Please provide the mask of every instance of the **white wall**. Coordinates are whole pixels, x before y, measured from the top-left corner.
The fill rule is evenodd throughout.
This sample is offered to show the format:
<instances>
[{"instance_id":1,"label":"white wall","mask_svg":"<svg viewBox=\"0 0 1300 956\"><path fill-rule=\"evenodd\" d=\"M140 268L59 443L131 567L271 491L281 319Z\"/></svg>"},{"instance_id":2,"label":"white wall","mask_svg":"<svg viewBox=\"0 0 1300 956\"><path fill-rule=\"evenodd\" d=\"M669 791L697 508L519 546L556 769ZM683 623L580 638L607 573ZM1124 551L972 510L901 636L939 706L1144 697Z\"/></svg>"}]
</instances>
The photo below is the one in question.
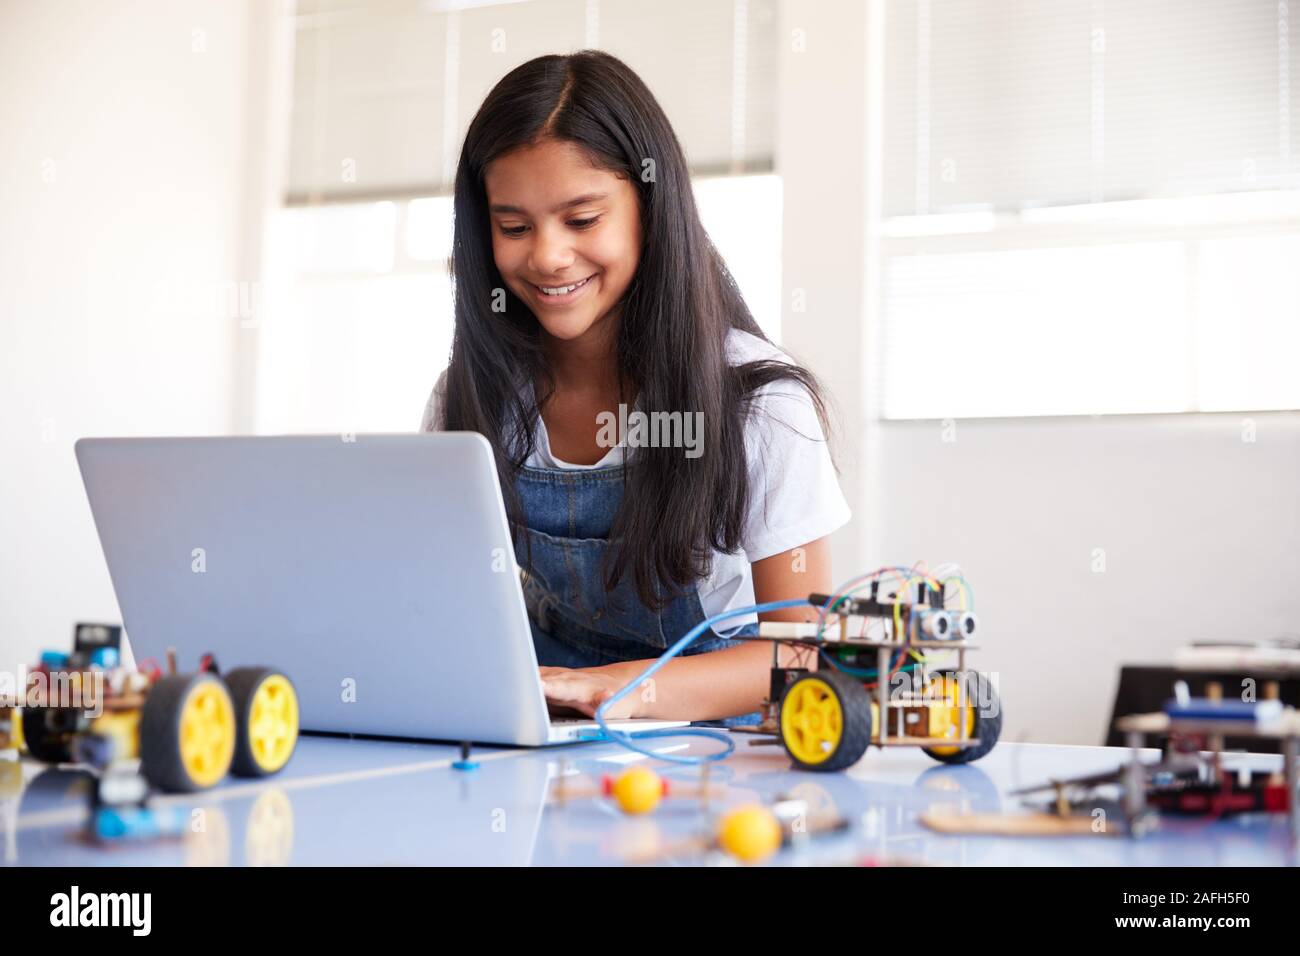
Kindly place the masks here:
<instances>
[{"instance_id":1,"label":"white wall","mask_svg":"<svg viewBox=\"0 0 1300 956\"><path fill-rule=\"evenodd\" d=\"M832 536L832 561L836 580L861 567L870 519L862 504L867 500L867 458L863 455L868 411L863 397L867 331L863 318L868 289L868 237L865 225L870 200L867 164L867 18L864 4L848 0L811 4L782 0L777 37L780 46L776 170L783 179L781 340L783 347L820 378L831 406L833 447L842 488L854 513L852 523Z\"/></svg>"},{"instance_id":2,"label":"white wall","mask_svg":"<svg viewBox=\"0 0 1300 956\"><path fill-rule=\"evenodd\" d=\"M31 663L42 648L65 649L77 620L121 621L73 456L73 442L81 436L221 433L231 430L239 314L217 304L217 297L248 275L240 266L242 232L249 227L240 205L246 174L244 158L250 3L191 0L19 0L0 7L0 291L0 543L0 669Z\"/></svg>"},{"instance_id":3,"label":"white wall","mask_svg":"<svg viewBox=\"0 0 1300 956\"><path fill-rule=\"evenodd\" d=\"M957 421L946 442L942 422L885 423L881 428L882 481L871 489L883 519L872 557L957 559L971 580L986 639L970 663L999 673L1007 739L1097 744L1103 742L1121 663L1171 664L1174 649L1191 640L1267 638L1300 631L1300 494L1300 413ZM1094 571L1094 549L1104 549L1104 571Z\"/></svg>"}]
</instances>

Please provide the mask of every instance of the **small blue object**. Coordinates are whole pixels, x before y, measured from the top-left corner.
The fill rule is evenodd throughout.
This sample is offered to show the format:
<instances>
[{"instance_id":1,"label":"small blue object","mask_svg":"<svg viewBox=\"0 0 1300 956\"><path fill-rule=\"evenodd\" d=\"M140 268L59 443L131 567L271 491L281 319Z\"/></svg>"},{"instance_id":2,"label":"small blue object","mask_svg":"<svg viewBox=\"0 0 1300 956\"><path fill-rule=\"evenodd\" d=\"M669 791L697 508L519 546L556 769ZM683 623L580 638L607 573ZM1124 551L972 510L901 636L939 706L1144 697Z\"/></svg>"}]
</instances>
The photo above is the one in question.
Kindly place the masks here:
<instances>
[{"instance_id":1,"label":"small blue object","mask_svg":"<svg viewBox=\"0 0 1300 956\"><path fill-rule=\"evenodd\" d=\"M55 651L44 651L41 656L41 663L51 669L60 668L66 666L68 659L68 654Z\"/></svg>"},{"instance_id":2,"label":"small blue object","mask_svg":"<svg viewBox=\"0 0 1300 956\"><path fill-rule=\"evenodd\" d=\"M91 653L90 658L91 663L104 669L109 669L117 666L119 662L119 653L117 649L109 646L105 646L96 649Z\"/></svg>"},{"instance_id":3,"label":"small blue object","mask_svg":"<svg viewBox=\"0 0 1300 956\"><path fill-rule=\"evenodd\" d=\"M180 835L184 831L186 815L182 807L153 808L137 806L124 807L100 807L93 812L91 827L93 835L101 841L110 842L129 840L146 840Z\"/></svg>"},{"instance_id":4,"label":"small blue object","mask_svg":"<svg viewBox=\"0 0 1300 956\"><path fill-rule=\"evenodd\" d=\"M1250 701L1226 700L1214 700L1207 698L1190 698L1181 702L1177 698L1166 701L1164 713L1172 719L1197 720L1216 720L1239 721L1244 723L1265 722L1280 716L1282 708L1279 700Z\"/></svg>"},{"instance_id":5,"label":"small blue object","mask_svg":"<svg viewBox=\"0 0 1300 956\"><path fill-rule=\"evenodd\" d=\"M464 771L471 771L479 768L478 762L471 760L472 745L469 741L460 743L460 759L450 764L453 769Z\"/></svg>"}]
</instances>

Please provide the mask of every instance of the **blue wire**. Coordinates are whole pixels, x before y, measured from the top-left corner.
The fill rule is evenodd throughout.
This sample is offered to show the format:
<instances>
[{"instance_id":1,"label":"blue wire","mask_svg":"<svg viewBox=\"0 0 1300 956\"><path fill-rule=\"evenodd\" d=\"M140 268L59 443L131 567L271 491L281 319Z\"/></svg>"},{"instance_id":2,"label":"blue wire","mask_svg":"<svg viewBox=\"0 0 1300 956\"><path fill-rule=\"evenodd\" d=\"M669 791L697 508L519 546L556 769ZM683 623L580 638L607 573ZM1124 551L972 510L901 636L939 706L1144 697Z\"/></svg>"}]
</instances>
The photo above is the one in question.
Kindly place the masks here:
<instances>
[{"instance_id":1,"label":"blue wire","mask_svg":"<svg viewBox=\"0 0 1300 956\"><path fill-rule=\"evenodd\" d=\"M809 606L807 599L792 599L733 609L706 618L685 634L640 675L600 705L593 716L603 732L611 741L642 755L684 765L698 765L724 759L734 751L735 743L731 736L720 731L697 728L668 728L637 732L633 734L612 730L606 723L606 711L662 668L668 661L680 653L715 623L743 615L787 608ZM725 750L696 757L661 753L637 746L634 740L678 736L696 736L717 740L725 745Z\"/></svg>"}]
</instances>

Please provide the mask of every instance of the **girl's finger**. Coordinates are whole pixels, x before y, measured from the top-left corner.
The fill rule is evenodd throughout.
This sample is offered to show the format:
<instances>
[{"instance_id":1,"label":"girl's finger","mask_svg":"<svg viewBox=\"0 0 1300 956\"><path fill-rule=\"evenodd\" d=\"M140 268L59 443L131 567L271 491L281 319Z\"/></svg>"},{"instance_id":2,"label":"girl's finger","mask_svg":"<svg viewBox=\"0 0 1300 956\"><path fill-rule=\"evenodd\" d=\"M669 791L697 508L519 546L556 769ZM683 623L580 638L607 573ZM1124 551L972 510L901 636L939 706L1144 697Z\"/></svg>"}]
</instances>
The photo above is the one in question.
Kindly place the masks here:
<instances>
[{"instance_id":1,"label":"girl's finger","mask_svg":"<svg viewBox=\"0 0 1300 956\"><path fill-rule=\"evenodd\" d=\"M593 716L595 711L609 694L588 680L582 679L556 679L544 683L544 693L549 700L580 710L588 716Z\"/></svg>"}]
</instances>

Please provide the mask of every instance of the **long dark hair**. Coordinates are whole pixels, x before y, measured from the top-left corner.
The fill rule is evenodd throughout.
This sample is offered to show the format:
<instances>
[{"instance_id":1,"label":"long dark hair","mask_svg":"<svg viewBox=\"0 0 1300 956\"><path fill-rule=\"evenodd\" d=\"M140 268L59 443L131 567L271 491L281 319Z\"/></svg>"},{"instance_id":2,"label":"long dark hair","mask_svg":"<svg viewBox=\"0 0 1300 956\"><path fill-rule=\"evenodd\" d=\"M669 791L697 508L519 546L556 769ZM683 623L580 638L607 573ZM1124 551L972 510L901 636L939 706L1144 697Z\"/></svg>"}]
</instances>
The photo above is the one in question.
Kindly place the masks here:
<instances>
[{"instance_id":1,"label":"long dark hair","mask_svg":"<svg viewBox=\"0 0 1300 956\"><path fill-rule=\"evenodd\" d=\"M777 380L790 379L806 387L824 429L828 427L822 393L812 374L793 363L768 359L730 367L724 346L730 329L737 328L766 340L699 219L685 156L666 116L641 79L619 59L596 50L538 57L512 70L491 90L468 129L455 178L453 255L455 329L444 404L446 429L480 431L493 445L508 512L517 537L526 521L513 479L531 453L539 408L554 390L535 316L510 292L495 265L484 179L487 164L510 151L549 138L578 144L597 165L629 180L638 191L642 237L639 264L621 306L617 329L618 381L634 384L642 409L703 413L702 456L688 459L680 448L637 448L625 457L624 494L611 530L605 585L611 590L630 569L640 600L656 610L708 573L713 551L739 551L750 497L744 431L756 390ZM653 160L654 176L642 176L646 160Z\"/></svg>"}]
</instances>

